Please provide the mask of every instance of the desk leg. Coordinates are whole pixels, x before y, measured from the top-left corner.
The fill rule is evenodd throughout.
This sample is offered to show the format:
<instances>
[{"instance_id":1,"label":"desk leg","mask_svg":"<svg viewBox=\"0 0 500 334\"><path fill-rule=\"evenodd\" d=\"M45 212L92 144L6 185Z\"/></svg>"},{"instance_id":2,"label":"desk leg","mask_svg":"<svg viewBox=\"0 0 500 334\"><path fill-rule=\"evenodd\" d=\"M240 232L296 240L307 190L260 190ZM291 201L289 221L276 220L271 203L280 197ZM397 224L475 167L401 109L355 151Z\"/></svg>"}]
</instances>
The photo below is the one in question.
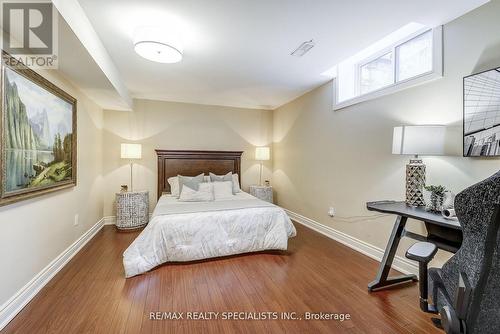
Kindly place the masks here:
<instances>
[{"instance_id":1,"label":"desk leg","mask_svg":"<svg viewBox=\"0 0 500 334\"><path fill-rule=\"evenodd\" d=\"M368 290L371 292L383 289L387 287L411 281L418 281L416 275L403 275L390 278L388 277L400 240L403 235L405 227L407 221L407 217L398 216L394 226L387 246L382 260L375 280L368 284Z\"/></svg>"}]
</instances>

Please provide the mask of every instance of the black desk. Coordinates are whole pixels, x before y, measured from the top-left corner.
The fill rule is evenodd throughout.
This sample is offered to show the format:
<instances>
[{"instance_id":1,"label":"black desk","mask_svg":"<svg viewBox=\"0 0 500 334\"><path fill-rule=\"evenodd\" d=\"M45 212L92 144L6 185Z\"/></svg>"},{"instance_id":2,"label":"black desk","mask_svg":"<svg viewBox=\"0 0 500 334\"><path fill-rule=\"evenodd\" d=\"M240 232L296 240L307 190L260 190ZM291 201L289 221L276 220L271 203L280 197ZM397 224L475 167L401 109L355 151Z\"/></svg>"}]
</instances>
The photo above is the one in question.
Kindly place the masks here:
<instances>
[{"instance_id":1,"label":"black desk","mask_svg":"<svg viewBox=\"0 0 500 334\"><path fill-rule=\"evenodd\" d=\"M415 275L405 275L389 278L388 275L400 241L401 237L406 236L421 241L426 241L434 243L439 248L454 253L459 249L462 242L462 230L458 221L450 220L446 219L439 214L426 211L424 207L413 207L407 206L405 202L384 201L378 202L367 202L367 209L370 211L375 211L383 213L394 214L398 216L394 226L375 280L368 284L368 289L370 292L380 290L390 286L407 282L419 280ZM408 218L415 219L424 222L427 230L427 237L404 230Z\"/></svg>"}]
</instances>

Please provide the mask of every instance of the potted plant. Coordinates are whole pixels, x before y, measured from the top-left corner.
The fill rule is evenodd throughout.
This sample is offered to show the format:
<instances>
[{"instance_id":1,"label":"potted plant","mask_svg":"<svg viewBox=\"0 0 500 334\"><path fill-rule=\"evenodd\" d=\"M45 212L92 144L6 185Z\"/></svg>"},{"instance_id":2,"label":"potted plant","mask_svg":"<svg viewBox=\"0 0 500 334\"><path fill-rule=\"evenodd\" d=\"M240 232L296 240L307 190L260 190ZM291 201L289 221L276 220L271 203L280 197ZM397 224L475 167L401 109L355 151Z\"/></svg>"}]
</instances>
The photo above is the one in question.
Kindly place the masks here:
<instances>
[{"instance_id":1,"label":"potted plant","mask_svg":"<svg viewBox=\"0 0 500 334\"><path fill-rule=\"evenodd\" d=\"M430 195L425 197L426 206L427 210L435 212L441 212L443 208L445 200L446 193L447 191L445 187L441 185L428 185L423 188L428 191Z\"/></svg>"}]
</instances>

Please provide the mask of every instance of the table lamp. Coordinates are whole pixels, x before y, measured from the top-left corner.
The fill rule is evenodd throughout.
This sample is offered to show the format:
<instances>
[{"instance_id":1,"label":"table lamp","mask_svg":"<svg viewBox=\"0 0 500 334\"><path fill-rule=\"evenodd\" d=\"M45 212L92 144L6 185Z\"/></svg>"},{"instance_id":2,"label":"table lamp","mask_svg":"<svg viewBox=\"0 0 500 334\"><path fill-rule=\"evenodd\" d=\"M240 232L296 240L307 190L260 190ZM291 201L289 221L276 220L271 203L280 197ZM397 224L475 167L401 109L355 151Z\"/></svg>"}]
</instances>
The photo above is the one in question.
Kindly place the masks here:
<instances>
[{"instance_id":1,"label":"table lamp","mask_svg":"<svg viewBox=\"0 0 500 334\"><path fill-rule=\"evenodd\" d=\"M141 159L142 157L142 145L138 144L122 143L121 146L121 158L131 160L130 163L130 171L131 189L129 190L133 191L133 160Z\"/></svg>"},{"instance_id":2,"label":"table lamp","mask_svg":"<svg viewBox=\"0 0 500 334\"><path fill-rule=\"evenodd\" d=\"M394 127L393 134L393 146L392 153L402 155L412 155L414 156L406 166L406 204L412 206L424 206L423 189L426 183L426 167L418 155L443 155L444 151L446 130L445 126L436 125L434 126L404 126Z\"/></svg>"},{"instance_id":3,"label":"table lamp","mask_svg":"<svg viewBox=\"0 0 500 334\"><path fill-rule=\"evenodd\" d=\"M255 159L259 161L260 161L260 178L259 185L262 186L262 181L263 165L263 161L267 161L270 160L270 148L268 147L257 147L256 150L255 155Z\"/></svg>"}]
</instances>

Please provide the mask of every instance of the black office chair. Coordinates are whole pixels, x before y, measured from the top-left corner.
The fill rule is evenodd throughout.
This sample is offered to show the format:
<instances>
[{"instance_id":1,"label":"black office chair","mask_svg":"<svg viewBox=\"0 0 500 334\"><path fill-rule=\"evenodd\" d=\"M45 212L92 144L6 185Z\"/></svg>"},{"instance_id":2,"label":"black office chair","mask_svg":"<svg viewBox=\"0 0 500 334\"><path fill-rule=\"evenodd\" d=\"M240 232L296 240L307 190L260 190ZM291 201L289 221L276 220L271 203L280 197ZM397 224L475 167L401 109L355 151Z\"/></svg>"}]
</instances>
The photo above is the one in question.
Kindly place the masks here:
<instances>
[{"instance_id":1,"label":"black office chair","mask_svg":"<svg viewBox=\"0 0 500 334\"><path fill-rule=\"evenodd\" d=\"M471 334L476 333L500 333L500 235L499 231L500 221L500 171L487 179L466 189L456 196L455 203L455 209L463 230L463 243L459 250L443 265L442 269L434 268L429 269L428 275L433 305L429 305L427 298L427 264L435 254L435 246L427 243L417 243L408 250L407 257L419 261L421 270L425 264L425 269L420 274L421 307L424 311L434 313L438 311L441 317L440 322L446 333L458 334L463 333Z\"/></svg>"}]
</instances>

